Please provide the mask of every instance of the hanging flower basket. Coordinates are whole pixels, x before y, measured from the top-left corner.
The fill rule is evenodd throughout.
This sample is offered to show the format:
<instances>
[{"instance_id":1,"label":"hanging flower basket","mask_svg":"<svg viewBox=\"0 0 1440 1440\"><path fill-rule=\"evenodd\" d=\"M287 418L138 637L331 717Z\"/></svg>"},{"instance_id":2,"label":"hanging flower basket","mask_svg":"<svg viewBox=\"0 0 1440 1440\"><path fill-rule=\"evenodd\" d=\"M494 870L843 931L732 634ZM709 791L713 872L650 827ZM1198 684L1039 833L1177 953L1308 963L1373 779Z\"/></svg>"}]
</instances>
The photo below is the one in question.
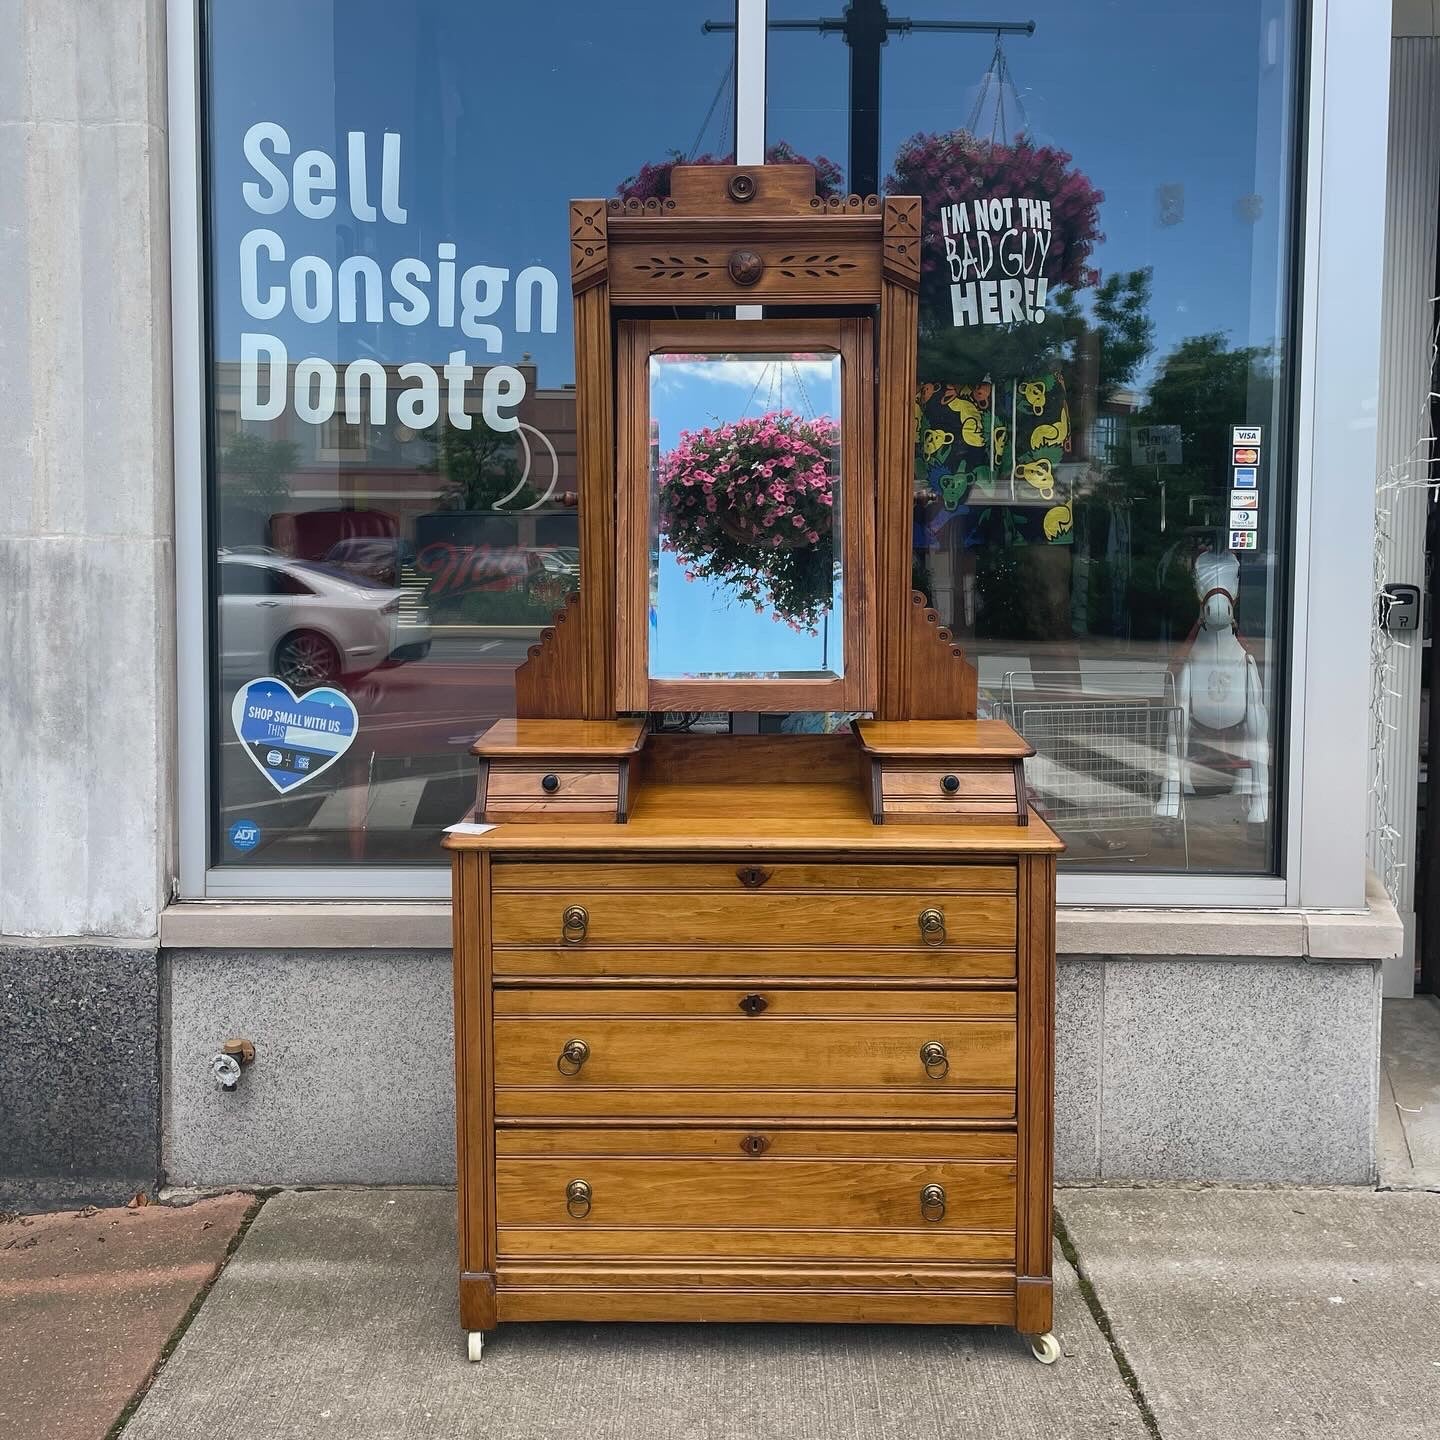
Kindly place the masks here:
<instances>
[{"instance_id":1,"label":"hanging flower basket","mask_svg":"<svg viewBox=\"0 0 1440 1440\"><path fill-rule=\"evenodd\" d=\"M720 582L760 613L771 610L798 631L814 633L833 599L834 528L839 425L829 417L803 418L787 408L681 434L678 443L659 458L657 473L658 516L661 546L674 554L689 579L706 578Z\"/></svg>"},{"instance_id":2,"label":"hanging flower basket","mask_svg":"<svg viewBox=\"0 0 1440 1440\"><path fill-rule=\"evenodd\" d=\"M941 133L917 133L900 146L885 185L886 193L921 195L927 223L935 224L941 206L952 204L967 206L973 199L1014 197L1050 201L1053 239L1042 271L1051 285L1080 286L1087 282L1087 262L1103 236L1099 229L1099 207L1105 196L1073 165L1071 154L1051 146L1037 146L1023 133L1008 143L978 138L965 129ZM921 285L922 301L943 303L950 278L942 245L927 243L923 248Z\"/></svg>"},{"instance_id":3,"label":"hanging flower basket","mask_svg":"<svg viewBox=\"0 0 1440 1440\"><path fill-rule=\"evenodd\" d=\"M671 194L671 172L676 165L731 165L735 163L734 154L719 156L708 153L687 159L681 151L670 151L665 160L647 163L634 175L624 180L616 190L617 199L628 200L664 199ZM839 165L825 157L818 156L811 160L798 154L786 142L779 142L766 149L765 164L810 164L815 170L817 196L824 199L840 194L843 177Z\"/></svg>"}]
</instances>

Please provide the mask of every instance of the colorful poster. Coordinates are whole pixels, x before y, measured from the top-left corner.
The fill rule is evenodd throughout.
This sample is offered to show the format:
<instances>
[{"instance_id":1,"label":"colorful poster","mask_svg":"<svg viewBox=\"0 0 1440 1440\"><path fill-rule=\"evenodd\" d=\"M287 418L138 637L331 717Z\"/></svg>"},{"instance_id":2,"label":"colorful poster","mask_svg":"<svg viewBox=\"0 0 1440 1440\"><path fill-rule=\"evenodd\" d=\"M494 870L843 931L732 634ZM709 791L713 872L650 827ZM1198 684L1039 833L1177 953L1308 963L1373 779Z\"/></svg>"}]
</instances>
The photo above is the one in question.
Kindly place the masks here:
<instances>
[{"instance_id":1,"label":"colorful poster","mask_svg":"<svg viewBox=\"0 0 1440 1440\"><path fill-rule=\"evenodd\" d=\"M285 794L329 768L347 752L358 733L359 721L355 707L347 696L332 687L317 688L297 697L287 684L273 676L252 680L238 690L232 704L232 724L249 757L278 793Z\"/></svg>"},{"instance_id":2,"label":"colorful poster","mask_svg":"<svg viewBox=\"0 0 1440 1440\"><path fill-rule=\"evenodd\" d=\"M940 207L941 235L950 283L951 317L954 327L1044 323L1046 316L1048 281L1044 273L1053 240L1050 200L1013 196L982 198Z\"/></svg>"},{"instance_id":3,"label":"colorful poster","mask_svg":"<svg viewBox=\"0 0 1440 1440\"><path fill-rule=\"evenodd\" d=\"M1006 544L1073 544L1073 517L1063 464L1072 447L1070 413L1063 379L1054 372L1023 380L961 384L921 383L915 401L916 481L939 496L947 512L966 507L974 514L976 535L984 533L991 519L997 519Z\"/></svg>"}]
</instances>

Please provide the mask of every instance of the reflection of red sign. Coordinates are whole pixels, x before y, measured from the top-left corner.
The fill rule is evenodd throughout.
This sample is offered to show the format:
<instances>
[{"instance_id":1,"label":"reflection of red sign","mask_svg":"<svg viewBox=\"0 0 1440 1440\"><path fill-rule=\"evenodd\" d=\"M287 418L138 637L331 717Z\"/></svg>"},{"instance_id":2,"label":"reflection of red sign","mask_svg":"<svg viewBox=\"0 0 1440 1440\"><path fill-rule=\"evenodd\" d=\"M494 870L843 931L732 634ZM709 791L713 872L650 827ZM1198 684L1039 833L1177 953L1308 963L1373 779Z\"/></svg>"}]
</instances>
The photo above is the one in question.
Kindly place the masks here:
<instances>
[{"instance_id":1,"label":"reflection of red sign","mask_svg":"<svg viewBox=\"0 0 1440 1440\"><path fill-rule=\"evenodd\" d=\"M1252 447L1235 447L1233 451L1233 464L1240 466L1258 465L1259 461L1259 449Z\"/></svg>"}]
</instances>

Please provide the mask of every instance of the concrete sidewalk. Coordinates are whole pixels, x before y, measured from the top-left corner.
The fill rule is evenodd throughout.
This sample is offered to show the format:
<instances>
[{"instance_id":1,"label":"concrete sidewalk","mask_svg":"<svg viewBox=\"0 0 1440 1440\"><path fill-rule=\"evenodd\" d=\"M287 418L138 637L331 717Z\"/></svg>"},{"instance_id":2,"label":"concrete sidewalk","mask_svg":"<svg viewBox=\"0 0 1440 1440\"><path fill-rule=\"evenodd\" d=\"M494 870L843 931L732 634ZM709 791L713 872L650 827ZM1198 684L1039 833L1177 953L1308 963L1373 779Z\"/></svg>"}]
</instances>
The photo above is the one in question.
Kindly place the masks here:
<instances>
[{"instance_id":1,"label":"concrete sidewalk","mask_svg":"<svg viewBox=\"0 0 1440 1440\"><path fill-rule=\"evenodd\" d=\"M1440 1195L1349 1190L1149 1190L1061 1192L1058 1209L1091 1286L1163 1440L1435 1440L1440 1434Z\"/></svg>"},{"instance_id":2,"label":"concrete sidewalk","mask_svg":"<svg viewBox=\"0 0 1440 1440\"><path fill-rule=\"evenodd\" d=\"M522 1325L501 1328L477 1367L464 1360L455 1308L454 1195L446 1190L283 1192L268 1201L124 1432L124 1440L188 1440L212 1434L269 1440L722 1440L1291 1440L1431 1440L1440 1433L1440 1196L1419 1192L1142 1189L1061 1192L1058 1206L1082 1276L1057 1257L1059 1364L1041 1368L1014 1334L993 1329L873 1327Z\"/></svg>"},{"instance_id":3,"label":"concrete sidewalk","mask_svg":"<svg viewBox=\"0 0 1440 1440\"><path fill-rule=\"evenodd\" d=\"M261 1437L265 1440L550 1440L862 1440L973 1437L977 1440L1145 1440L1147 1430L1066 1265L1059 1268L1059 1327L1069 1354L1053 1367L1040 1366L1015 1334L992 1329L784 1326L517 1325L500 1330L477 1366L465 1361L456 1314L453 1194L445 1190L282 1193L268 1202L124 1434L124 1440L191 1440L204 1435Z\"/></svg>"}]
</instances>

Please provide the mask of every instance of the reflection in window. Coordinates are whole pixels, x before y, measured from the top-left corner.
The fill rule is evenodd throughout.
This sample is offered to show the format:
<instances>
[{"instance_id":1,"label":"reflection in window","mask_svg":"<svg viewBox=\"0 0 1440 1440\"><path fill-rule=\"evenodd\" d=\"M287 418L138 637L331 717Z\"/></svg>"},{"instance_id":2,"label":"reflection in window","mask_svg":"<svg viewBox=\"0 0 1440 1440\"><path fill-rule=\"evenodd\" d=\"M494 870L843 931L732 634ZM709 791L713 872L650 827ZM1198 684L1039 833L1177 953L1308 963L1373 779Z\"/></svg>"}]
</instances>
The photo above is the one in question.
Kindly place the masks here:
<instances>
[{"instance_id":1,"label":"reflection in window","mask_svg":"<svg viewBox=\"0 0 1440 1440\"><path fill-rule=\"evenodd\" d=\"M734 147L734 35L704 34L701 21L733 17L733 5L499 6L420 0L400 10L379 0L255 0L255 4L207 6L207 243L217 672L212 857L218 863L277 865L358 861L444 864L438 834L473 802L472 738L514 707L514 669L579 581L573 345L569 304L568 200L613 194L678 159L728 156ZM235 695L268 675L297 693L323 685L340 689L356 709L355 739L324 772L283 790L234 732ZM595 77L642 74L645 83L609 88L597 122ZM261 835L243 852L226 838L241 819Z\"/></svg>"},{"instance_id":2,"label":"reflection in window","mask_svg":"<svg viewBox=\"0 0 1440 1440\"><path fill-rule=\"evenodd\" d=\"M1269 872L1275 865L1277 716L1284 619L1279 584L1285 517L1291 211L1296 111L1294 6L1281 0L1225 0L1200 10L1118 0L1096 7L1041 0L999 20L1035 21L1033 34L1002 33L907 12L904 34L881 0L857 0L840 39L801 28L770 32L768 143L851 159L846 187L922 196L925 229L916 345L914 577L979 664L983 709L1014 722L1038 748L1030 773L1035 803L1064 833L1074 867ZM803 0L770 0L772 22L813 19ZM847 87L851 63L879 77L878 92Z\"/></svg>"},{"instance_id":3,"label":"reflection in window","mask_svg":"<svg viewBox=\"0 0 1440 1440\"><path fill-rule=\"evenodd\" d=\"M839 678L843 676L843 609L841 568L840 357L834 354L749 354L739 355L653 355L650 360L651 494L649 673L651 678Z\"/></svg>"}]
</instances>

